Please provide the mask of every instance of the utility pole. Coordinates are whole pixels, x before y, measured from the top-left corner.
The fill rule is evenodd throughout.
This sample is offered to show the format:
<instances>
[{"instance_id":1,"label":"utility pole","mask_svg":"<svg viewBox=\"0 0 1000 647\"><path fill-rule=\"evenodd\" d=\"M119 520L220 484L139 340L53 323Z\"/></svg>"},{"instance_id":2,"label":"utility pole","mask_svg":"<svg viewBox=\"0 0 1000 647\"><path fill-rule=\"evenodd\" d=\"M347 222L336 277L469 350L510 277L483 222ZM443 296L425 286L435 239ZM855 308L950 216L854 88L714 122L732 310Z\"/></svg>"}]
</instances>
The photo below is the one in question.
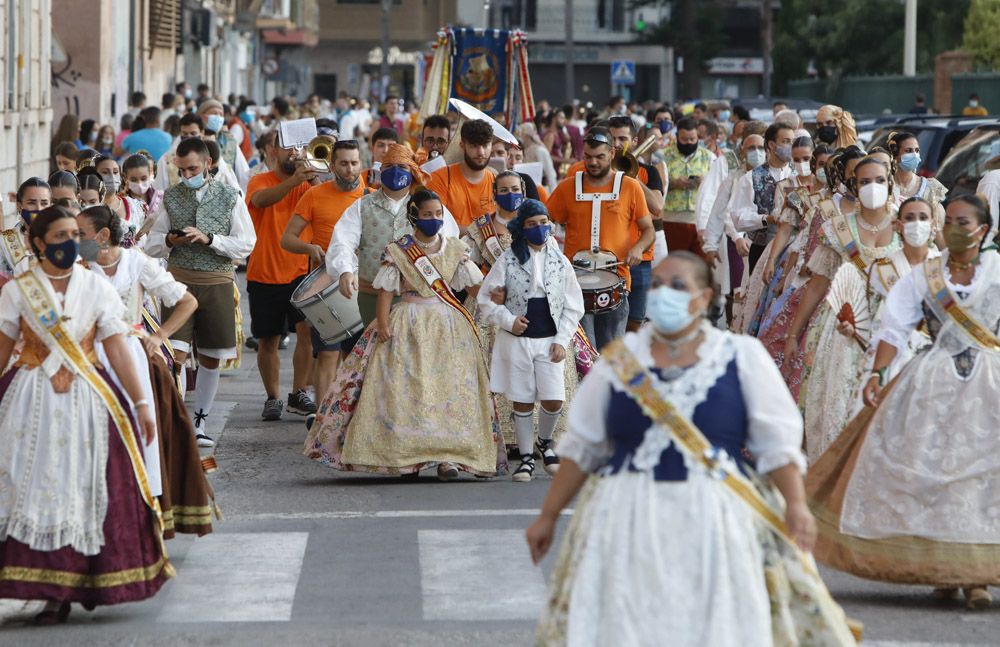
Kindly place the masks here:
<instances>
[{"instance_id":1,"label":"utility pole","mask_svg":"<svg viewBox=\"0 0 1000 647\"><path fill-rule=\"evenodd\" d=\"M388 94L388 86L390 71L388 58L391 41L390 36L390 11L392 4L392 0L381 0L381 15L382 41L381 45L382 53L380 68L380 98L383 102Z\"/></svg>"},{"instance_id":2,"label":"utility pole","mask_svg":"<svg viewBox=\"0 0 1000 647\"><path fill-rule=\"evenodd\" d=\"M772 88L773 62L772 58L773 42L773 19L772 0L762 0L761 7L761 34L763 66L762 89L761 87L762 94L766 97L770 97Z\"/></svg>"},{"instance_id":3,"label":"utility pole","mask_svg":"<svg viewBox=\"0 0 1000 647\"><path fill-rule=\"evenodd\" d=\"M903 75L910 77L915 76L916 72L916 51L917 29L917 0L905 0L905 19L904 42L903 65Z\"/></svg>"},{"instance_id":4,"label":"utility pole","mask_svg":"<svg viewBox=\"0 0 1000 647\"><path fill-rule=\"evenodd\" d=\"M564 74L565 86L564 92L566 104L572 104L575 97L574 62L573 23L573 4L572 0L565 0L565 70Z\"/></svg>"}]
</instances>

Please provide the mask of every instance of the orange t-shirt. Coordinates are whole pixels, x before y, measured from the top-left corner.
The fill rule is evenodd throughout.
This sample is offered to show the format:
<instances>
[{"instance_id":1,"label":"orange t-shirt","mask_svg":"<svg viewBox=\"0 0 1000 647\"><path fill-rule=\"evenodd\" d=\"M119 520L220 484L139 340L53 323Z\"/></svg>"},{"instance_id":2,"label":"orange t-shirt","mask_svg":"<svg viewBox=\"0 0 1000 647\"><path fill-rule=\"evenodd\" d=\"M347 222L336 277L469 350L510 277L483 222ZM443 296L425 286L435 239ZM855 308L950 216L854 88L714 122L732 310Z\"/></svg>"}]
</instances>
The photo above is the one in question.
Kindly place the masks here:
<instances>
[{"instance_id":1,"label":"orange t-shirt","mask_svg":"<svg viewBox=\"0 0 1000 647\"><path fill-rule=\"evenodd\" d=\"M586 172L585 162L579 160L568 169L567 174L567 178L573 178L577 172ZM648 170L644 167L640 165L636 179L644 185L648 185ZM643 261L653 261L653 247L651 246L642 256ZM633 244L639 240L640 234L636 224L633 228L634 241Z\"/></svg>"},{"instance_id":2,"label":"orange t-shirt","mask_svg":"<svg viewBox=\"0 0 1000 647\"><path fill-rule=\"evenodd\" d=\"M426 187L437 194L442 200L460 227L466 228L476 219L485 214L490 214L496 212L496 207L493 194L495 175L491 169L486 169L486 177L477 184L470 183L463 175L458 164L451 164L432 173Z\"/></svg>"},{"instance_id":3,"label":"orange t-shirt","mask_svg":"<svg viewBox=\"0 0 1000 647\"><path fill-rule=\"evenodd\" d=\"M251 201L251 197L258 191L276 186L283 181L272 170L252 177L248 183L246 202L256 232L257 240L247 264L246 277L248 281L270 284L287 284L308 272L308 258L303 255L292 254L281 248L280 241L286 227L293 214L294 207L310 187L306 181L294 188L280 201L266 208L256 208Z\"/></svg>"},{"instance_id":4,"label":"orange t-shirt","mask_svg":"<svg viewBox=\"0 0 1000 647\"><path fill-rule=\"evenodd\" d=\"M544 203L548 201L549 195L548 190L542 185L537 185L537 191L539 196L539 200Z\"/></svg>"},{"instance_id":5,"label":"orange t-shirt","mask_svg":"<svg viewBox=\"0 0 1000 647\"><path fill-rule=\"evenodd\" d=\"M333 180L312 187L305 193L294 208L293 213L307 222L307 228L303 231L302 238L325 249L329 247L334 228L346 209L365 193L365 185L363 181L352 191L346 192L340 189Z\"/></svg>"},{"instance_id":6,"label":"orange t-shirt","mask_svg":"<svg viewBox=\"0 0 1000 647\"><path fill-rule=\"evenodd\" d=\"M648 208L639 183L634 178L623 177L618 202L602 201L599 246L613 253L624 263L630 248L636 243L633 230L639 218L648 217ZM590 201L576 201L575 177L571 176L559 183L546 203L551 220L566 226L565 254L571 260L576 253L590 248L592 205ZM608 181L604 184L597 186L591 184L585 176L583 190L588 193L609 193L613 186L613 175L609 175ZM626 279L626 286L630 288L631 277L628 267L624 264L618 266L618 273Z\"/></svg>"}]
</instances>

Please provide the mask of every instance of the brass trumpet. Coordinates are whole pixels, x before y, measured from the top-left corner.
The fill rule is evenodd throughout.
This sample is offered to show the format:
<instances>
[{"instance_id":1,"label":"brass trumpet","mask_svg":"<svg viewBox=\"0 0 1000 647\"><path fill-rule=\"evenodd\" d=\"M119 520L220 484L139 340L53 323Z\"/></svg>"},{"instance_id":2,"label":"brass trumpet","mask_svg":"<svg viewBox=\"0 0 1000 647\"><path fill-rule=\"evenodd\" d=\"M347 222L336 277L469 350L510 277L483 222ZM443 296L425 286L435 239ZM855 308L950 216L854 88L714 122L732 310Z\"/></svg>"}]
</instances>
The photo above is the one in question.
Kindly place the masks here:
<instances>
[{"instance_id":1,"label":"brass trumpet","mask_svg":"<svg viewBox=\"0 0 1000 647\"><path fill-rule=\"evenodd\" d=\"M633 178L637 177L640 168L638 158L648 152L655 143L655 137L649 137L631 153L628 151L629 145L625 145L622 150L617 151L612 161L612 168L615 172L620 171Z\"/></svg>"},{"instance_id":2,"label":"brass trumpet","mask_svg":"<svg viewBox=\"0 0 1000 647\"><path fill-rule=\"evenodd\" d=\"M318 171L327 173L332 172L332 165L334 156L333 151L336 140L332 137L325 135L318 135L310 141L305 150L306 155L305 162L308 166Z\"/></svg>"}]
</instances>

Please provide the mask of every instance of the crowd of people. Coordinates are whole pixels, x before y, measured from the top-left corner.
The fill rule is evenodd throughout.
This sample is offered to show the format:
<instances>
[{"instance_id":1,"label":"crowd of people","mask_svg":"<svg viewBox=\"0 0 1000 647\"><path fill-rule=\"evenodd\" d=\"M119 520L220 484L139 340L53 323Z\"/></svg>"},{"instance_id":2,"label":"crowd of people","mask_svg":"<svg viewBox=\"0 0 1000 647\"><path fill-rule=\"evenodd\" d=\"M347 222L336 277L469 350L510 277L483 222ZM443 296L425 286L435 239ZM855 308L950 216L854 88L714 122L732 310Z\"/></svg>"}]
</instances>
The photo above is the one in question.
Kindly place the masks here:
<instances>
[{"instance_id":1,"label":"crowd of people","mask_svg":"<svg viewBox=\"0 0 1000 647\"><path fill-rule=\"evenodd\" d=\"M543 644L653 644L666 629L683 644L763 644L807 631L841 645L854 639L803 550L834 567L875 580L935 586L935 595L983 608L1000 578L993 486L1000 476L991 396L1000 377L1000 259L993 244L997 216L978 195L948 197L945 186L920 174L921 146L912 132L894 132L884 149L860 146L851 114L832 104L820 108L811 131L795 111L777 103L768 123L728 104L642 105L615 96L602 111L538 104L535 118L506 133L491 121L444 114L422 119L394 96L375 115L363 101L276 98L263 110L243 98L215 99L207 86L180 84L156 107L136 92L119 130L66 115L52 140L52 176L25 179L16 190L17 225L3 232L0 278L0 442L11 450L0 456L0 596L47 600L38 623L64 622L73 601L91 607L152 597L173 571L162 542L174 532L210 533L214 502L197 449L215 446L207 431L222 371L240 365L246 347L255 347L266 422L290 413L305 417L304 455L334 469L415 477L428 468L443 482L469 476L530 482L540 467L555 478L527 541L537 562L550 548L560 511L581 493L538 635ZM334 341L294 303L301 287L315 283L356 307L361 325ZM277 123L309 116L333 145L319 162L280 140ZM279 349L294 335L292 383L283 401ZM797 592L783 597L764 581L766 569L781 569ZM242 298L249 299L249 340L241 313ZM245 266L245 293L235 276Z\"/></svg>"}]
</instances>

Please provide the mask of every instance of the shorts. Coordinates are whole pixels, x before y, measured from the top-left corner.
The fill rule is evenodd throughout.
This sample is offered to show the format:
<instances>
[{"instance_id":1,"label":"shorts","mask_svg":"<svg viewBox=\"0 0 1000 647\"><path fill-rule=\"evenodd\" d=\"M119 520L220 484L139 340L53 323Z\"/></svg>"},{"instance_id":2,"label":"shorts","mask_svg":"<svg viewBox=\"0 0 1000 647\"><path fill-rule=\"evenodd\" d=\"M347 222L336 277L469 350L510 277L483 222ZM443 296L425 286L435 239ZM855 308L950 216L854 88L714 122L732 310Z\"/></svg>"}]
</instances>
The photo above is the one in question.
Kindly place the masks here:
<instances>
[{"instance_id":1,"label":"shorts","mask_svg":"<svg viewBox=\"0 0 1000 647\"><path fill-rule=\"evenodd\" d=\"M497 331L491 361L490 388L493 393L502 393L510 402L533 403L540 401L562 401L566 399L564 364L566 360L556 363L549 360L550 347L555 341L555 337L537 338L522 338L501 329ZM571 357L570 347L567 351L567 358Z\"/></svg>"},{"instance_id":2,"label":"shorts","mask_svg":"<svg viewBox=\"0 0 1000 647\"><path fill-rule=\"evenodd\" d=\"M651 283L652 261L644 261L630 268L631 276L631 290L628 295L629 311L629 321L643 322L645 318L646 307L648 294Z\"/></svg>"},{"instance_id":3,"label":"shorts","mask_svg":"<svg viewBox=\"0 0 1000 647\"><path fill-rule=\"evenodd\" d=\"M221 351L235 348L237 343L235 310L236 306L234 282L228 282L214 285L187 285L188 291L197 299L198 305L194 313L170 338L172 342L177 341L175 348L182 352L189 352L192 343L196 344L200 351L215 349ZM173 308L164 307L161 316L165 322L173 312ZM209 356L216 356L211 353L203 353Z\"/></svg>"},{"instance_id":4,"label":"shorts","mask_svg":"<svg viewBox=\"0 0 1000 647\"><path fill-rule=\"evenodd\" d=\"M305 317L291 303L292 295L305 276L301 276L286 284L270 284L248 281L247 286L251 324L251 334L258 338L266 338L282 336L293 330L299 322L304 321Z\"/></svg>"},{"instance_id":5,"label":"shorts","mask_svg":"<svg viewBox=\"0 0 1000 647\"><path fill-rule=\"evenodd\" d=\"M340 351L342 346L347 340L331 344L324 343L317 330L310 325L310 333L313 358L317 358L320 352Z\"/></svg>"}]
</instances>

